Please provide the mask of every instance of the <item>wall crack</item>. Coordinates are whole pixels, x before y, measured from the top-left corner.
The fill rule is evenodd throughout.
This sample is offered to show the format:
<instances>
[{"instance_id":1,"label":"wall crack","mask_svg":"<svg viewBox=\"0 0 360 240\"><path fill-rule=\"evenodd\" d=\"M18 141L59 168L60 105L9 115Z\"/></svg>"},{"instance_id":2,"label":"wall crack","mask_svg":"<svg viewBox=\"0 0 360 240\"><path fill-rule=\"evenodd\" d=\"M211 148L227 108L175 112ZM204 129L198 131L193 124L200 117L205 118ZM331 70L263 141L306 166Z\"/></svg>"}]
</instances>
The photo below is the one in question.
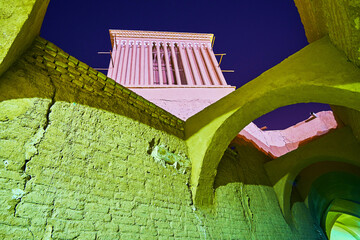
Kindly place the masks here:
<instances>
[{"instance_id":1,"label":"wall crack","mask_svg":"<svg viewBox=\"0 0 360 240\"><path fill-rule=\"evenodd\" d=\"M32 160L34 156L38 155L38 147L44 137L44 135L46 132L50 124L50 120L49 118L51 111L52 106L56 103L55 102L56 88L54 83L50 76L48 76L50 80L50 82L53 87L53 91L52 95L51 100L47 108L47 111L45 115L45 121L42 127L40 126L39 128L29 142L25 144L25 160L24 165L20 168L23 172L24 182L24 186L22 190L20 189L15 189L13 190L14 196L13 194L13 199L16 199L18 202L15 204L14 209L14 218L16 215L17 206L21 203L22 198L27 194L25 190L26 190L26 186L27 184L31 179L32 178L30 174L27 174L28 163Z\"/></svg>"}]
</instances>

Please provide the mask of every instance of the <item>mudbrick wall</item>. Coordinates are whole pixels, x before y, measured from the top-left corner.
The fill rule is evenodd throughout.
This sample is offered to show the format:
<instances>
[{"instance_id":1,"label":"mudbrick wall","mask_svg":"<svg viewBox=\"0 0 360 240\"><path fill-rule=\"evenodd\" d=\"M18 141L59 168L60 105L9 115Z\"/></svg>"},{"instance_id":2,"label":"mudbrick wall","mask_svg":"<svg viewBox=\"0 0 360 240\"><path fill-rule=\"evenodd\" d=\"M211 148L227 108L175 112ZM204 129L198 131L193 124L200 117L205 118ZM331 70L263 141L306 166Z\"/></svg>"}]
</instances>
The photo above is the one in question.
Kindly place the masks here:
<instances>
[{"instance_id":1,"label":"mudbrick wall","mask_svg":"<svg viewBox=\"0 0 360 240\"><path fill-rule=\"evenodd\" d=\"M245 181L241 178L216 186L214 205L208 209L197 208L193 205L188 183L191 165L182 135L183 122L85 65L39 37L31 49L8 70L0 79L0 239L322 239L321 235L313 225L307 209L303 204L293 205L293 221L289 226L282 216L274 191L268 183L262 166L264 159L252 150L241 150L248 164L242 164L242 171L260 181ZM243 161L242 157L236 157L238 153L230 149L223 157L231 161Z\"/></svg>"},{"instance_id":2,"label":"mudbrick wall","mask_svg":"<svg viewBox=\"0 0 360 240\"><path fill-rule=\"evenodd\" d=\"M126 88L118 84L113 80L98 72L84 63L71 56L53 44L39 37L37 37L30 49L14 65L9 71L2 76L2 82L0 82L0 89L4 89L0 96L0 100L29 97L35 97L50 98L54 101L61 101L74 102L110 111L119 114L124 114L153 127L169 132L183 138L183 121L174 116Z\"/></svg>"}]
</instances>

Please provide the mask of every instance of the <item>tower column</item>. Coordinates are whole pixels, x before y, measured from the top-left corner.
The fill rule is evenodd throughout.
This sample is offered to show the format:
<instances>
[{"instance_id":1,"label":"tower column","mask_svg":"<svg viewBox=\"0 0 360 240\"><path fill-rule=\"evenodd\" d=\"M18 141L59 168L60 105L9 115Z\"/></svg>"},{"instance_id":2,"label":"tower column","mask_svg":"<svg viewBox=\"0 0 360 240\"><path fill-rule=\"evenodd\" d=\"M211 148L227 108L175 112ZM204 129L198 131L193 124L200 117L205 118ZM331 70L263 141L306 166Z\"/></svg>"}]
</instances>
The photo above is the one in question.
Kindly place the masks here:
<instances>
[{"instance_id":1,"label":"tower column","mask_svg":"<svg viewBox=\"0 0 360 240\"><path fill-rule=\"evenodd\" d=\"M123 59L122 66L120 73L121 73L120 80L120 84L125 85L126 85L126 73L128 69L128 58L130 47L130 43L125 43L124 55Z\"/></svg>"},{"instance_id":2,"label":"tower column","mask_svg":"<svg viewBox=\"0 0 360 240\"><path fill-rule=\"evenodd\" d=\"M120 67L121 67L119 63L120 57L122 53L122 44L117 41L115 41L116 47L116 54L114 58L114 67L112 73L113 74L109 77L115 80L116 82L120 82L119 81L117 78L117 72L118 72Z\"/></svg>"},{"instance_id":3,"label":"tower column","mask_svg":"<svg viewBox=\"0 0 360 240\"><path fill-rule=\"evenodd\" d=\"M203 81L205 85L212 85L210 79L210 78L206 69L206 66L203 64L205 64L201 56L201 54L199 48L201 48L202 47L198 45L200 44L195 44L193 50L194 48L194 53L197 63L199 67L200 73L202 77Z\"/></svg>"},{"instance_id":4,"label":"tower column","mask_svg":"<svg viewBox=\"0 0 360 240\"><path fill-rule=\"evenodd\" d=\"M218 63L212 50L209 45L207 48L207 50L209 55L212 61L214 67L218 76L219 81L220 85L227 85L227 84L224 78Z\"/></svg>"},{"instance_id":5,"label":"tower column","mask_svg":"<svg viewBox=\"0 0 360 240\"><path fill-rule=\"evenodd\" d=\"M134 84L137 85L141 85L139 76L140 74L141 69L140 66L140 62L141 46L141 42L139 41L137 41L135 45L135 65L135 69Z\"/></svg>"},{"instance_id":6,"label":"tower column","mask_svg":"<svg viewBox=\"0 0 360 240\"><path fill-rule=\"evenodd\" d=\"M140 71L139 84L141 85L145 85L145 55L144 46L144 42L140 42Z\"/></svg>"},{"instance_id":7,"label":"tower column","mask_svg":"<svg viewBox=\"0 0 360 240\"><path fill-rule=\"evenodd\" d=\"M207 68L209 73L210 73L211 80L212 80L212 84L210 81L210 85L214 85L219 85L219 83L218 79L213 70L215 70L215 68L213 66L210 58L209 55L206 50L203 49L207 47L204 45L202 46L200 46L200 50L203 57L205 61L205 64Z\"/></svg>"},{"instance_id":8,"label":"tower column","mask_svg":"<svg viewBox=\"0 0 360 240\"><path fill-rule=\"evenodd\" d=\"M177 60L175 51L174 47L174 43L171 43L170 45L172 58L175 71L175 73L176 83L174 84L181 85L181 82L179 69Z\"/></svg>"},{"instance_id":9,"label":"tower column","mask_svg":"<svg viewBox=\"0 0 360 240\"><path fill-rule=\"evenodd\" d=\"M154 85L153 70L152 53L152 45L153 44L149 43L148 56L149 65L148 69L149 83L150 85Z\"/></svg>"},{"instance_id":10,"label":"tower column","mask_svg":"<svg viewBox=\"0 0 360 240\"><path fill-rule=\"evenodd\" d=\"M166 73L168 81L167 80L168 84L168 85L172 85L172 76L170 70L169 56L168 55L167 44L165 43L164 45L163 43L164 55L166 67Z\"/></svg>"},{"instance_id":11,"label":"tower column","mask_svg":"<svg viewBox=\"0 0 360 240\"><path fill-rule=\"evenodd\" d=\"M120 84L124 84L121 81L121 77L123 69L123 64L126 50L126 46L127 42L126 41L122 41L119 48L119 52L121 49L121 53L119 55L119 63L117 68L115 80Z\"/></svg>"},{"instance_id":12,"label":"tower column","mask_svg":"<svg viewBox=\"0 0 360 240\"><path fill-rule=\"evenodd\" d=\"M148 64L149 58L149 49L148 51L149 46L149 42L144 42L144 85L149 85L149 62Z\"/></svg>"},{"instance_id":13,"label":"tower column","mask_svg":"<svg viewBox=\"0 0 360 240\"><path fill-rule=\"evenodd\" d=\"M186 47L186 49L188 56L190 64L190 69L188 69L192 71L194 77L194 81L195 85L202 85L201 77L198 70L196 60L195 62L194 55L194 49L191 45L190 42Z\"/></svg>"},{"instance_id":14,"label":"tower column","mask_svg":"<svg viewBox=\"0 0 360 240\"><path fill-rule=\"evenodd\" d=\"M160 43L156 42L155 44L156 48L157 56L158 69L159 79L159 84L162 85L164 84L164 81L162 73L161 59L160 50Z\"/></svg>"},{"instance_id":15,"label":"tower column","mask_svg":"<svg viewBox=\"0 0 360 240\"><path fill-rule=\"evenodd\" d=\"M114 46L112 52L110 54L110 61L107 74L107 77L112 78L112 74L114 70L115 65L114 60L115 62L116 55L117 45L115 40L114 42Z\"/></svg>"},{"instance_id":16,"label":"tower column","mask_svg":"<svg viewBox=\"0 0 360 240\"><path fill-rule=\"evenodd\" d=\"M127 75L127 84L131 85L134 84L135 71L136 53L136 47L135 42L132 42L131 45L129 55L129 64L128 62L129 69L128 67L129 73Z\"/></svg>"},{"instance_id":17,"label":"tower column","mask_svg":"<svg viewBox=\"0 0 360 240\"><path fill-rule=\"evenodd\" d=\"M180 44L183 46L179 46L179 51L181 59L183 65L184 71L186 77L187 85L191 85L190 86L194 85L193 82L193 80L190 72L189 71L189 65L186 60L186 53L184 51L185 44Z\"/></svg>"}]
</instances>

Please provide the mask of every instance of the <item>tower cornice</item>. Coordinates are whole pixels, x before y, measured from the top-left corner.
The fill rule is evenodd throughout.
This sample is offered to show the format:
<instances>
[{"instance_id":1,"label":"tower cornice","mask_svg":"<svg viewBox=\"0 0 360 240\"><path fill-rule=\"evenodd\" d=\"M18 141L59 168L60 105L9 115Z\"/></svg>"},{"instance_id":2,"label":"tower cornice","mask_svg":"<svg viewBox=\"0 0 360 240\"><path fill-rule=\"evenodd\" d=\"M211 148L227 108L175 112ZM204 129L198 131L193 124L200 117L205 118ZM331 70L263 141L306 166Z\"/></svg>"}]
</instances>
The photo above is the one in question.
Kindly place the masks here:
<instances>
[{"instance_id":1,"label":"tower cornice","mask_svg":"<svg viewBox=\"0 0 360 240\"><path fill-rule=\"evenodd\" d=\"M182 40L191 40L209 42L211 43L213 39L214 35L215 34L203 33L192 33L172 32L150 31L127 30L117 30L111 29L109 30L112 47L114 43L114 39L117 37L122 38L136 38L149 39L153 39Z\"/></svg>"}]
</instances>

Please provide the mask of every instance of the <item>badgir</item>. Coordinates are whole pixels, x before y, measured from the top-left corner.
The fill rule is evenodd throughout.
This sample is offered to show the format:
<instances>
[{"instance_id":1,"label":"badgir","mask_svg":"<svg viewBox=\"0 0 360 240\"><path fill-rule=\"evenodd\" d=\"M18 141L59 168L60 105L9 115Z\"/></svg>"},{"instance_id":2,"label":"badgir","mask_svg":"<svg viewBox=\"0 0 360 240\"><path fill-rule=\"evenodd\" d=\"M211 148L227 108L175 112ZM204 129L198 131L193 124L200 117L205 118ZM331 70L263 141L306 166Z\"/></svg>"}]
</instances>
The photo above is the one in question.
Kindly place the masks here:
<instances>
[{"instance_id":1,"label":"badgir","mask_svg":"<svg viewBox=\"0 0 360 240\"><path fill-rule=\"evenodd\" d=\"M122 30L109 29L112 47L107 76L75 58L38 35L49 0L27 0L23 1L1 1L0 7L0 239L242 239L329 239L333 240L360 239L360 0L294 0L310 44L238 89L228 85L212 48L214 39L213 34ZM284 130L267 130L252 123L257 118L280 107L309 102L330 104L332 110L312 113L309 118Z\"/></svg>"}]
</instances>

